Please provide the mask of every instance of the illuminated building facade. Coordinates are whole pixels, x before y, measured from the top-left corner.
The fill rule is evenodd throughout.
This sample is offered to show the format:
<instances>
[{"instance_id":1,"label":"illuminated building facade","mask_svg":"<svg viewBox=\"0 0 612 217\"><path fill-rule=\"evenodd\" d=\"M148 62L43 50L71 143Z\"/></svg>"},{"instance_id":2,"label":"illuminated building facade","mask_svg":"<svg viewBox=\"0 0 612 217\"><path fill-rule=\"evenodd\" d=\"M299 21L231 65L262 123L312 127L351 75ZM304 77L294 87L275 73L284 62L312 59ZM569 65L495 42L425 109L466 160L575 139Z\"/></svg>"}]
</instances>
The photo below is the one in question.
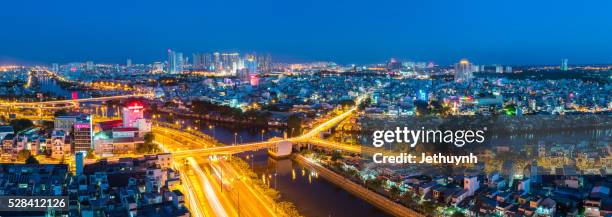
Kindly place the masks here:
<instances>
[{"instance_id":1,"label":"illuminated building facade","mask_svg":"<svg viewBox=\"0 0 612 217\"><path fill-rule=\"evenodd\" d=\"M92 119L90 115L86 115L83 119L79 119L73 126L74 152L86 152L94 147L92 142L93 136L93 132Z\"/></svg>"},{"instance_id":2,"label":"illuminated building facade","mask_svg":"<svg viewBox=\"0 0 612 217\"><path fill-rule=\"evenodd\" d=\"M56 73L59 72L59 64L57 63L53 63L51 68L51 72L52 71Z\"/></svg>"},{"instance_id":3,"label":"illuminated building facade","mask_svg":"<svg viewBox=\"0 0 612 217\"><path fill-rule=\"evenodd\" d=\"M249 77L251 79L249 79L251 86L258 86L259 84L259 78L258 76L254 74L250 74Z\"/></svg>"},{"instance_id":4,"label":"illuminated building facade","mask_svg":"<svg viewBox=\"0 0 612 217\"><path fill-rule=\"evenodd\" d=\"M214 71L219 70L221 69L221 65L220 54L219 52L214 52L213 55L213 66L212 70Z\"/></svg>"},{"instance_id":5,"label":"illuminated building facade","mask_svg":"<svg viewBox=\"0 0 612 217\"><path fill-rule=\"evenodd\" d=\"M239 53L235 52L236 53L222 53L221 56L221 65L219 69L223 70L230 73L235 74L237 73L237 70L241 68L240 65L241 65L239 62L240 58L239 57Z\"/></svg>"},{"instance_id":6,"label":"illuminated building facade","mask_svg":"<svg viewBox=\"0 0 612 217\"><path fill-rule=\"evenodd\" d=\"M212 58L210 53L193 53L192 55L193 59L193 63L192 68L198 70L203 70L201 69L207 70L211 70L212 64L213 66Z\"/></svg>"},{"instance_id":7,"label":"illuminated building facade","mask_svg":"<svg viewBox=\"0 0 612 217\"><path fill-rule=\"evenodd\" d=\"M177 74L182 72L183 70L184 61L183 58L183 54L179 52L172 51L171 49L168 49L168 63L167 72L171 74Z\"/></svg>"},{"instance_id":8,"label":"illuminated building facade","mask_svg":"<svg viewBox=\"0 0 612 217\"><path fill-rule=\"evenodd\" d=\"M244 66L250 74L256 74L257 72L257 60L254 54L248 54L244 59Z\"/></svg>"},{"instance_id":9,"label":"illuminated building facade","mask_svg":"<svg viewBox=\"0 0 612 217\"><path fill-rule=\"evenodd\" d=\"M272 59L270 54L265 54L267 55L262 55L257 57L258 68L260 72L268 73L272 71Z\"/></svg>"},{"instance_id":10,"label":"illuminated building facade","mask_svg":"<svg viewBox=\"0 0 612 217\"><path fill-rule=\"evenodd\" d=\"M135 127L136 120L143 119L144 108L143 105L139 102L135 101L128 104L129 105L122 109L122 113L123 125L125 127Z\"/></svg>"},{"instance_id":11,"label":"illuminated building facade","mask_svg":"<svg viewBox=\"0 0 612 217\"><path fill-rule=\"evenodd\" d=\"M470 62L466 59L462 59L459 63L455 64L455 75L454 77L456 82L463 82L470 81L472 78L473 68L474 68Z\"/></svg>"}]
</instances>

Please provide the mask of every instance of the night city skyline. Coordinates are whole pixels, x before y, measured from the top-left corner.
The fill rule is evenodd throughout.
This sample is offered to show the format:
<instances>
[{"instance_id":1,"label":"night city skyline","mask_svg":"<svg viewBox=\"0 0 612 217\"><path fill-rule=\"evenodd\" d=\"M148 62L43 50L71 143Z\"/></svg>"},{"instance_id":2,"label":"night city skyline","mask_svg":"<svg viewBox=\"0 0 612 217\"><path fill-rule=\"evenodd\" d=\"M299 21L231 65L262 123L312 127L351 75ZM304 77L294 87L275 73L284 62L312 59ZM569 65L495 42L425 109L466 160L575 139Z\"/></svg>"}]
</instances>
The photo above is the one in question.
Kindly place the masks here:
<instances>
[{"instance_id":1,"label":"night city skyline","mask_svg":"<svg viewBox=\"0 0 612 217\"><path fill-rule=\"evenodd\" d=\"M464 58L483 64L529 65L556 64L563 58L570 59L570 64L603 64L612 62L612 45L608 40L612 35L612 28L608 28L612 19L606 12L612 3L605 1L576 2L572 1L518 1L509 2L475 1L437 2L391 1L373 4L363 1L326 2L240 1L229 3L221 1L153 2L130 2L114 1L103 4L76 2L50 2L21 1L6 3L7 8L15 8L0 15L0 19L7 20L4 26L5 34L0 34L0 63L39 64L62 63L91 60L103 63L124 63L128 57L135 63L148 63L165 60L164 51L169 48L190 54L196 52L230 51L271 53L277 62L333 61L342 64L381 63L394 56L401 60L432 61L446 66Z\"/></svg>"},{"instance_id":2,"label":"night city skyline","mask_svg":"<svg viewBox=\"0 0 612 217\"><path fill-rule=\"evenodd\" d=\"M490 0L419 1L413 0L313 0L301 1L281 0L75 1L47 1L21 0L2 4L0 42L0 216L63 217L502 217L612 217L612 1L528 0L502 1Z\"/></svg>"}]
</instances>

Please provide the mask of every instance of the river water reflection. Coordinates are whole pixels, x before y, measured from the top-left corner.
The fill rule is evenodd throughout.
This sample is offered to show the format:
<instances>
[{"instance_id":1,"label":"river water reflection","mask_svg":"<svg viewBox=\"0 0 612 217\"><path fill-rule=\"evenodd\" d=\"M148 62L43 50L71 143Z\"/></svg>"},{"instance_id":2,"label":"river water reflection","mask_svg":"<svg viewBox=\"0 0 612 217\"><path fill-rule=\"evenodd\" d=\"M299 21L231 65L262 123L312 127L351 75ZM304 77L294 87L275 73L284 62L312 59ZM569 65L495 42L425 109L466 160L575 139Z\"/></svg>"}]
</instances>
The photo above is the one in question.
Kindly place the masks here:
<instances>
[{"instance_id":1,"label":"river water reflection","mask_svg":"<svg viewBox=\"0 0 612 217\"><path fill-rule=\"evenodd\" d=\"M301 215L308 217L327 217L340 216L363 217L377 217L390 216L361 199L349 193L337 186L303 168L297 163L289 159L273 159L264 151L242 153L238 155L253 166L255 172L261 177L263 175L270 177L270 183L271 187L278 189L281 194L281 200L292 202L297 208Z\"/></svg>"}]
</instances>

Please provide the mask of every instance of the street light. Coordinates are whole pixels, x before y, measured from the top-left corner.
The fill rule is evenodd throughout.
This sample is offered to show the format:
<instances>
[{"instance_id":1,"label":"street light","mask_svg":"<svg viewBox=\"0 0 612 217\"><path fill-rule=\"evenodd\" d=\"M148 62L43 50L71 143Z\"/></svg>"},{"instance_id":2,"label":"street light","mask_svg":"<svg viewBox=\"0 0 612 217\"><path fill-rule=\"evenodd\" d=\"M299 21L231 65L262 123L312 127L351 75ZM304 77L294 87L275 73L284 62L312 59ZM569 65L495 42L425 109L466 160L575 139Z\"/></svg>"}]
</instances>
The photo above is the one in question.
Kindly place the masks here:
<instances>
[{"instance_id":1,"label":"street light","mask_svg":"<svg viewBox=\"0 0 612 217\"><path fill-rule=\"evenodd\" d=\"M277 188L277 174L275 171L274 175L275 181L274 186L275 190L279 190Z\"/></svg>"},{"instance_id":2,"label":"street light","mask_svg":"<svg viewBox=\"0 0 612 217\"><path fill-rule=\"evenodd\" d=\"M261 141L265 140L263 138L263 136L265 131L263 128L261 131Z\"/></svg>"},{"instance_id":3,"label":"street light","mask_svg":"<svg viewBox=\"0 0 612 217\"><path fill-rule=\"evenodd\" d=\"M209 125L209 129L212 129L213 133L213 137L216 137L215 129L213 125Z\"/></svg>"},{"instance_id":4,"label":"street light","mask_svg":"<svg viewBox=\"0 0 612 217\"><path fill-rule=\"evenodd\" d=\"M234 132L234 145L236 145L237 141L237 132Z\"/></svg>"}]
</instances>

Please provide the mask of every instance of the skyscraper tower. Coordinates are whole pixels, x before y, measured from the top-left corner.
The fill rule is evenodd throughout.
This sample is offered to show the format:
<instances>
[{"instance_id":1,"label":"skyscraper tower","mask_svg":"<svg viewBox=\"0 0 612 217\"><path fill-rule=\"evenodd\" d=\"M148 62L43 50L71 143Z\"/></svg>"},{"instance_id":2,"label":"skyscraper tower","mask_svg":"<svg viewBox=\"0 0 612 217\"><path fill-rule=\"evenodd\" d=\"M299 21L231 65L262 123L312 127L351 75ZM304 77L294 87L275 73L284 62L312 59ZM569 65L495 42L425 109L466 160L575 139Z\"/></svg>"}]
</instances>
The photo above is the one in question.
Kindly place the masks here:
<instances>
[{"instance_id":1,"label":"skyscraper tower","mask_svg":"<svg viewBox=\"0 0 612 217\"><path fill-rule=\"evenodd\" d=\"M93 71L94 69L94 65L93 61L88 61L87 60L85 69L88 71Z\"/></svg>"},{"instance_id":2,"label":"skyscraper tower","mask_svg":"<svg viewBox=\"0 0 612 217\"><path fill-rule=\"evenodd\" d=\"M182 73L185 63L185 59L183 57L183 53L181 52L179 52L175 54L176 62L175 70L174 74L178 73Z\"/></svg>"},{"instance_id":3,"label":"skyscraper tower","mask_svg":"<svg viewBox=\"0 0 612 217\"><path fill-rule=\"evenodd\" d=\"M193 53L192 56L193 61L192 68L193 69L202 69L203 67L203 63L201 62L202 58L202 55L199 53Z\"/></svg>"},{"instance_id":4,"label":"skyscraper tower","mask_svg":"<svg viewBox=\"0 0 612 217\"><path fill-rule=\"evenodd\" d=\"M208 70L212 70L211 69L213 65L210 53L206 53L201 56L201 61L204 69Z\"/></svg>"},{"instance_id":5,"label":"skyscraper tower","mask_svg":"<svg viewBox=\"0 0 612 217\"><path fill-rule=\"evenodd\" d=\"M194 69L202 70L201 69L207 70L211 70L212 64L211 56L210 53L194 53L192 54L193 58L193 62L192 67Z\"/></svg>"},{"instance_id":6,"label":"skyscraper tower","mask_svg":"<svg viewBox=\"0 0 612 217\"><path fill-rule=\"evenodd\" d=\"M214 52L213 65L213 69L211 70L215 71L219 71L221 69L220 54L219 52Z\"/></svg>"},{"instance_id":7,"label":"skyscraper tower","mask_svg":"<svg viewBox=\"0 0 612 217\"><path fill-rule=\"evenodd\" d=\"M126 64L126 65L128 68L132 67L132 60L128 58Z\"/></svg>"},{"instance_id":8,"label":"skyscraper tower","mask_svg":"<svg viewBox=\"0 0 612 217\"><path fill-rule=\"evenodd\" d=\"M387 65L387 68L390 70L399 70L401 67L401 63L395 58L391 58Z\"/></svg>"},{"instance_id":9,"label":"skyscraper tower","mask_svg":"<svg viewBox=\"0 0 612 217\"><path fill-rule=\"evenodd\" d=\"M458 82L465 82L471 80L473 71L474 71L471 63L466 59L462 59L458 64L455 64L455 81Z\"/></svg>"},{"instance_id":10,"label":"skyscraper tower","mask_svg":"<svg viewBox=\"0 0 612 217\"><path fill-rule=\"evenodd\" d=\"M568 59L563 59L562 58L561 63L560 69L563 71L567 71L568 69Z\"/></svg>"},{"instance_id":11,"label":"skyscraper tower","mask_svg":"<svg viewBox=\"0 0 612 217\"><path fill-rule=\"evenodd\" d=\"M52 63L51 71L55 72L55 73L59 72L59 64L57 63Z\"/></svg>"},{"instance_id":12,"label":"skyscraper tower","mask_svg":"<svg viewBox=\"0 0 612 217\"><path fill-rule=\"evenodd\" d=\"M235 74L240 67L240 61L239 53L235 52L231 53L221 53L221 69L225 71L230 73Z\"/></svg>"},{"instance_id":13,"label":"skyscraper tower","mask_svg":"<svg viewBox=\"0 0 612 217\"><path fill-rule=\"evenodd\" d=\"M257 72L257 60L255 55L253 54L247 54L245 57L244 62L244 66L248 71L248 72L252 74L256 74Z\"/></svg>"},{"instance_id":14,"label":"skyscraper tower","mask_svg":"<svg viewBox=\"0 0 612 217\"><path fill-rule=\"evenodd\" d=\"M262 55L257 57L258 67L260 72L265 72L263 73L271 72L272 70L272 66L271 61L272 63L271 55L269 54L265 54L267 55Z\"/></svg>"},{"instance_id":15,"label":"skyscraper tower","mask_svg":"<svg viewBox=\"0 0 612 217\"><path fill-rule=\"evenodd\" d=\"M183 53L179 52L172 51L171 49L168 49L168 63L167 72L171 74L175 74L180 73L183 71L184 60L183 59Z\"/></svg>"},{"instance_id":16,"label":"skyscraper tower","mask_svg":"<svg viewBox=\"0 0 612 217\"><path fill-rule=\"evenodd\" d=\"M496 69L495 72L498 73L503 73L504 72L503 67L502 65L496 65Z\"/></svg>"},{"instance_id":17,"label":"skyscraper tower","mask_svg":"<svg viewBox=\"0 0 612 217\"><path fill-rule=\"evenodd\" d=\"M174 74L175 70L174 71L176 63L175 58L174 51L173 51L170 49L168 49L168 63L166 72L172 74Z\"/></svg>"}]
</instances>

